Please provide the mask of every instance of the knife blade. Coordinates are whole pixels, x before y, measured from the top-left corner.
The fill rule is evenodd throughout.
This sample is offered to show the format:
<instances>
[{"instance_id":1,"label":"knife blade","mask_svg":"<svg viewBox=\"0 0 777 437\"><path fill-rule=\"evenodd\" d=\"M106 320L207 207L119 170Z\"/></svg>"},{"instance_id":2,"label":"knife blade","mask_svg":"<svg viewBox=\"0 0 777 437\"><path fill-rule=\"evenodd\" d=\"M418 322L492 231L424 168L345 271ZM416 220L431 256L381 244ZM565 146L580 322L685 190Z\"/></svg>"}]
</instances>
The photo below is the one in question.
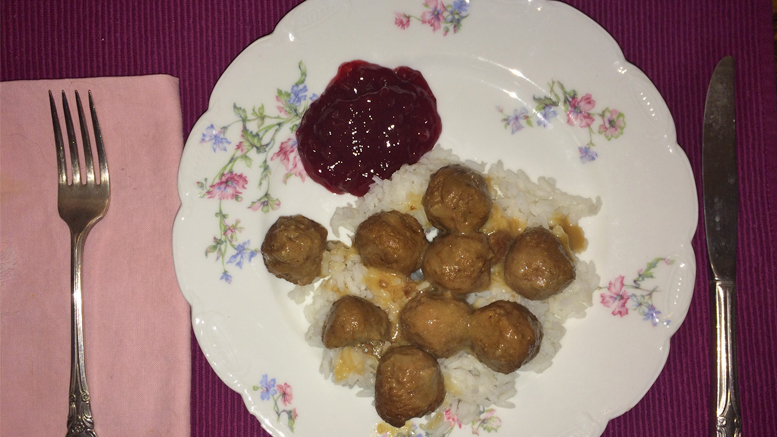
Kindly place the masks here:
<instances>
[{"instance_id":1,"label":"knife blade","mask_svg":"<svg viewBox=\"0 0 777 437\"><path fill-rule=\"evenodd\" d=\"M715 357L713 428L713 436L740 436L742 426L737 373L736 348L736 259L738 210L739 204L735 120L735 65L733 57L729 56L722 59L715 68L708 89L704 117L702 154L703 194L706 240L711 274L710 283L713 301L713 313L715 324Z\"/></svg>"}]
</instances>

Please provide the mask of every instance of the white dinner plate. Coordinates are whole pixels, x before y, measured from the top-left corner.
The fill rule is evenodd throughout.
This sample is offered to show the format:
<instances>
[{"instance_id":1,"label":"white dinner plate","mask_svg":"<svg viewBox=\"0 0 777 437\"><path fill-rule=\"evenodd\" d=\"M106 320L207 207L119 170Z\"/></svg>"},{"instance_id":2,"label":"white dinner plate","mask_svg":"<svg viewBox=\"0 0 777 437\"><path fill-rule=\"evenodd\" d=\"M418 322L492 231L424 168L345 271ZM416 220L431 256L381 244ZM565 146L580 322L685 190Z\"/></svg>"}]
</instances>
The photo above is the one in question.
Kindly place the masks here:
<instances>
[{"instance_id":1,"label":"white dinner plate","mask_svg":"<svg viewBox=\"0 0 777 437\"><path fill-rule=\"evenodd\" d=\"M304 337L308 326L301 307L287 296L293 286L268 274L258 251L267 229L281 215L302 214L327 226L335 208L355 201L351 195L334 195L308 178L297 161L293 131L309 102L322 92L342 62L360 59L390 67L405 65L421 71L435 94L443 124L439 144L463 158L492 163L502 159L506 168L523 170L534 180L541 176L554 177L558 188L573 194L602 199L598 215L580 221L590 244L580 258L594 262L601 281L585 318L568 320L567 331L553 365L542 374L523 372L516 381L515 409L499 408L454 430L452 435L541 436L599 436L609 420L634 406L657 379L669 352L670 338L682 323L690 304L696 271L691 241L697 222L696 190L689 162L677 143L672 117L656 88L640 70L626 61L615 41L593 21L567 5L551 1L521 0L423 1L309 0L288 13L272 34L253 43L232 62L215 87L207 111L194 126L183 153L178 182L182 205L175 222L173 236L175 267L182 291L191 305L194 332L207 359L222 380L242 396L249 411L275 436L379 436L384 430L369 398L355 396L357 390L334 385L319 373L322 350L308 346ZM406 435L423 435L419 428L408 427Z\"/></svg>"}]
</instances>

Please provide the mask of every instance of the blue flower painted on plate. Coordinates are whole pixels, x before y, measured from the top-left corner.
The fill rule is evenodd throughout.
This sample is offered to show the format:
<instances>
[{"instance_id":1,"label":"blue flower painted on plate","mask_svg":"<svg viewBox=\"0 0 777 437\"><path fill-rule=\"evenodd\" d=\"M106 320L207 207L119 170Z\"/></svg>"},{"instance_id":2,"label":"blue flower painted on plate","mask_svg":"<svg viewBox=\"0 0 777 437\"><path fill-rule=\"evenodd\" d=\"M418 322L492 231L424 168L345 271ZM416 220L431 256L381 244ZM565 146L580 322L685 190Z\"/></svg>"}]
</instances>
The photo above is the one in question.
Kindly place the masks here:
<instances>
[{"instance_id":1,"label":"blue flower painted on plate","mask_svg":"<svg viewBox=\"0 0 777 437\"><path fill-rule=\"evenodd\" d=\"M661 311L658 311L653 305L649 305L647 309L643 318L643 321L650 321L653 326L657 326L660 320Z\"/></svg>"},{"instance_id":2,"label":"blue flower painted on plate","mask_svg":"<svg viewBox=\"0 0 777 437\"><path fill-rule=\"evenodd\" d=\"M520 121L528 121L528 109L524 108L519 109L515 109L512 115L507 116L506 122L511 128L513 134L523 129L524 125Z\"/></svg>"},{"instance_id":3,"label":"blue flower painted on plate","mask_svg":"<svg viewBox=\"0 0 777 437\"><path fill-rule=\"evenodd\" d=\"M205 130L202 135L200 143L210 143L211 146L214 152L218 151L216 150L227 151L226 145L232 143L223 135L225 134L224 129L217 130L213 124L210 124Z\"/></svg>"},{"instance_id":4,"label":"blue flower painted on plate","mask_svg":"<svg viewBox=\"0 0 777 437\"><path fill-rule=\"evenodd\" d=\"M286 424L293 433L294 427L298 418L297 408L290 408L293 398L292 388L288 383L276 384L276 378L269 379L267 374L264 374L259 385L252 386L254 391L260 391L260 399L263 401L273 400L273 409L279 422L283 416L286 418Z\"/></svg>"},{"instance_id":5,"label":"blue flower painted on plate","mask_svg":"<svg viewBox=\"0 0 777 437\"><path fill-rule=\"evenodd\" d=\"M227 262L227 264L235 264L238 268L242 268L243 261L247 258L247 261L250 262L257 254L259 250L253 249L249 249L248 246L250 244L250 240L247 240L243 243L238 244L235 248L236 253L231 256Z\"/></svg>"},{"instance_id":6,"label":"blue flower painted on plate","mask_svg":"<svg viewBox=\"0 0 777 437\"><path fill-rule=\"evenodd\" d=\"M549 127L551 119L556 118L557 114L553 107L547 104L541 111L537 113L536 117L538 125L544 127Z\"/></svg>"},{"instance_id":7,"label":"blue flower painted on plate","mask_svg":"<svg viewBox=\"0 0 777 437\"><path fill-rule=\"evenodd\" d=\"M290 96L288 100L288 103L295 106L299 106L302 102L306 100L307 96L307 86L303 84L298 85L296 84L291 87Z\"/></svg>"},{"instance_id":8,"label":"blue flower painted on plate","mask_svg":"<svg viewBox=\"0 0 777 437\"><path fill-rule=\"evenodd\" d=\"M587 162L594 161L598 156L597 152L596 152L588 146L583 147L579 147L578 150L580 155L580 159L583 163Z\"/></svg>"},{"instance_id":9,"label":"blue flower painted on plate","mask_svg":"<svg viewBox=\"0 0 777 437\"><path fill-rule=\"evenodd\" d=\"M454 12L458 12L460 14L466 14L469 5L469 1L467 0L458 0L454 1L452 6Z\"/></svg>"},{"instance_id":10,"label":"blue flower painted on plate","mask_svg":"<svg viewBox=\"0 0 777 437\"><path fill-rule=\"evenodd\" d=\"M275 385L276 385L276 378L269 379L267 374L264 374L262 378L260 383L259 390L261 390L260 396L261 400L268 400L272 398L277 392Z\"/></svg>"}]
</instances>

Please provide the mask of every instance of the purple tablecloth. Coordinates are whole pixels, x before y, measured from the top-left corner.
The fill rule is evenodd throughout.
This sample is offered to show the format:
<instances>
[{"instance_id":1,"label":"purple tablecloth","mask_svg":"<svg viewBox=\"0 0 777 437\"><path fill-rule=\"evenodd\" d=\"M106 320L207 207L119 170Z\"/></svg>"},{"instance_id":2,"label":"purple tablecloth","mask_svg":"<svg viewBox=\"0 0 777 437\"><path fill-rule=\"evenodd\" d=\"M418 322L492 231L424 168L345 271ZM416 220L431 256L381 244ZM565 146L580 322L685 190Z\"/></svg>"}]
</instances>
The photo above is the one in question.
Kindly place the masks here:
<instances>
[{"instance_id":1,"label":"purple tablecloth","mask_svg":"<svg viewBox=\"0 0 777 437\"><path fill-rule=\"evenodd\" d=\"M741 199L738 268L738 330L741 397L745 435L766 436L777 433L777 347L777 318L770 314L777 304L777 172L770 168L777 164L777 94L772 39L771 7L768 0L650 0L567 0L609 31L622 48L626 58L645 72L664 97L676 123L678 141L688 155L700 190L702 118L707 84L716 62L725 55L733 55L737 63L737 132ZM213 85L232 60L251 42L268 33L299 0L207 0L49 1L4 0L0 8L0 80L10 80L166 73L180 78L184 136L206 108ZM694 296L687 318L671 342L671 351L665 369L641 402L608 425L604 436L701 436L709 434L712 328L706 252L702 216L693 242L699 268ZM244 408L241 398L217 379L194 340L192 344L192 435L228 437L267 436L258 423Z\"/></svg>"}]
</instances>

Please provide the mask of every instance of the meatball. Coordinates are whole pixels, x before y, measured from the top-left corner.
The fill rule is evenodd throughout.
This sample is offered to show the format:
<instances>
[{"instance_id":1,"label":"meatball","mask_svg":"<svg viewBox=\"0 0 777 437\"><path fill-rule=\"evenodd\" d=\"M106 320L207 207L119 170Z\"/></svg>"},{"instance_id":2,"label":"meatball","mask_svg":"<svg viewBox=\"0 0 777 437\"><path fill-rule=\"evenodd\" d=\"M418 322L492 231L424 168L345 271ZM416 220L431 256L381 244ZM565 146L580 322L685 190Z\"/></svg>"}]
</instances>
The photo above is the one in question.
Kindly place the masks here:
<instances>
[{"instance_id":1,"label":"meatball","mask_svg":"<svg viewBox=\"0 0 777 437\"><path fill-rule=\"evenodd\" d=\"M384 310L363 298L347 295L334 302L323 326L322 340L326 348L336 348L355 345L372 341L389 340L391 326L388 316Z\"/></svg>"},{"instance_id":2,"label":"meatball","mask_svg":"<svg viewBox=\"0 0 777 437\"><path fill-rule=\"evenodd\" d=\"M299 285L311 284L321 273L321 266L324 252L326 247L327 231L323 226L301 215L282 216L271 226L266 235L261 248L264 263L270 273L277 277Z\"/></svg>"},{"instance_id":3,"label":"meatball","mask_svg":"<svg viewBox=\"0 0 777 437\"><path fill-rule=\"evenodd\" d=\"M400 314L400 329L404 338L437 358L447 358L466 347L468 343L468 319L472 311L468 304L460 300L436 294L426 294L418 296L407 302Z\"/></svg>"},{"instance_id":4,"label":"meatball","mask_svg":"<svg viewBox=\"0 0 777 437\"><path fill-rule=\"evenodd\" d=\"M421 349L411 346L402 346L389 349L381 358L376 371L375 390L375 408L380 417L386 422L395 427L403 427L407 420L414 417L420 417L434 411L442 402L445 396L444 380L442 372L436 359Z\"/></svg>"},{"instance_id":5,"label":"meatball","mask_svg":"<svg viewBox=\"0 0 777 437\"><path fill-rule=\"evenodd\" d=\"M516 239L506 255L504 269L505 280L509 287L521 295L532 300L539 300L546 299L563 290L576 278L574 263L557 237L545 228L535 227L526 230Z\"/></svg>"},{"instance_id":6,"label":"meatball","mask_svg":"<svg viewBox=\"0 0 777 437\"><path fill-rule=\"evenodd\" d=\"M477 231L486 223L492 207L492 200L488 190L488 186L483 176L478 172L462 165L454 164L442 168L432 175L422 201L427 217L434 227L452 232L464 233Z\"/></svg>"},{"instance_id":7,"label":"meatball","mask_svg":"<svg viewBox=\"0 0 777 437\"><path fill-rule=\"evenodd\" d=\"M420 268L423 254L429 244L426 238L423 228L415 218L407 214L396 211L389 211L375 214L369 217L359 225L356 231L354 244L366 266L382 268L403 274L409 275Z\"/></svg>"},{"instance_id":8,"label":"meatball","mask_svg":"<svg viewBox=\"0 0 777 437\"><path fill-rule=\"evenodd\" d=\"M431 244L424 255L422 270L425 277L435 287L448 290L455 295L461 295L486 289L490 283L490 270L493 258L493 253L486 236L481 233L471 233L467 234L449 234L437 237Z\"/></svg>"},{"instance_id":9,"label":"meatball","mask_svg":"<svg viewBox=\"0 0 777 437\"><path fill-rule=\"evenodd\" d=\"M498 300L475 311L470 319L469 330L472 352L479 360L495 371L507 374L513 372L536 356L539 351L543 335L541 325L535 316L525 307L515 302Z\"/></svg>"}]
</instances>

